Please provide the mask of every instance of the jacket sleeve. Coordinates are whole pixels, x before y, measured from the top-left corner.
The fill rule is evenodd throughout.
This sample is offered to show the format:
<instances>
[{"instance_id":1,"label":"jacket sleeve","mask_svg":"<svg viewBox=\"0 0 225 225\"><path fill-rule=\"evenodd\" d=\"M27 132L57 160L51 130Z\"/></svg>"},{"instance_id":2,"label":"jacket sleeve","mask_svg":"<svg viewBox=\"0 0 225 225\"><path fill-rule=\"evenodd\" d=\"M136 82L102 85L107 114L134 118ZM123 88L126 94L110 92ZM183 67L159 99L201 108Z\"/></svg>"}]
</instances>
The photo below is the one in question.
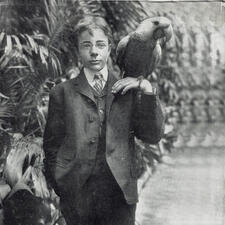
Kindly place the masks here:
<instances>
[{"instance_id":1,"label":"jacket sleeve","mask_svg":"<svg viewBox=\"0 0 225 225\"><path fill-rule=\"evenodd\" d=\"M152 144L157 144L160 140L163 134L164 130L164 117L159 99L159 97L154 95L151 95L136 93L134 99L133 119L134 133L137 138L140 139L145 142Z\"/></svg>"},{"instance_id":2,"label":"jacket sleeve","mask_svg":"<svg viewBox=\"0 0 225 225\"><path fill-rule=\"evenodd\" d=\"M43 147L45 154L45 158L44 162L45 168L45 172L48 173L55 165L56 157L58 150L62 143L65 135L64 123L63 108L62 96L60 94L59 90L56 91L54 90L50 92L49 100L48 115L44 133L43 140Z\"/></svg>"}]
</instances>

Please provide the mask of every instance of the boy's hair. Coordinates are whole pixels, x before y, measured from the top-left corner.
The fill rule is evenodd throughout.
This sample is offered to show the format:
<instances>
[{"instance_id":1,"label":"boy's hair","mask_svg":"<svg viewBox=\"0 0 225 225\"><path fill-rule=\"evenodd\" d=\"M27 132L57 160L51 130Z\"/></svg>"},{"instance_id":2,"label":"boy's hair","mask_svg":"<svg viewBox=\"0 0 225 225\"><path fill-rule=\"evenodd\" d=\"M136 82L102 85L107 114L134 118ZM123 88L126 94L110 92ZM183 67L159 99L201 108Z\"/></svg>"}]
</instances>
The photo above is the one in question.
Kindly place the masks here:
<instances>
[{"instance_id":1,"label":"boy's hair","mask_svg":"<svg viewBox=\"0 0 225 225\"><path fill-rule=\"evenodd\" d=\"M86 17L79 20L79 21L74 28L74 39L76 48L79 49L78 42L79 37L82 32L87 31L92 35L94 29L101 29L108 38L109 44L112 44L113 39L111 30L107 23L102 17L98 16L86 16Z\"/></svg>"}]
</instances>

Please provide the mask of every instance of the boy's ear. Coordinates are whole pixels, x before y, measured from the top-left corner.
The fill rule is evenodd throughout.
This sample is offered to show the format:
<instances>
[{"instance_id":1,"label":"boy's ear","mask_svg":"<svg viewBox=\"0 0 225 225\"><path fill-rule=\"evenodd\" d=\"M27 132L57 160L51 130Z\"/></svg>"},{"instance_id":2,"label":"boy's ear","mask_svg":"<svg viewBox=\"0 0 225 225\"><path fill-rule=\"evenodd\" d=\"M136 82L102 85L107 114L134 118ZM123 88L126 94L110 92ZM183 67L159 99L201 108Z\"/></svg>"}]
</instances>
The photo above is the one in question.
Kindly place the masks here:
<instances>
[{"instance_id":1,"label":"boy's ear","mask_svg":"<svg viewBox=\"0 0 225 225\"><path fill-rule=\"evenodd\" d=\"M109 52L111 52L112 46L112 44L110 42L108 46L109 46L108 49L109 47Z\"/></svg>"},{"instance_id":2,"label":"boy's ear","mask_svg":"<svg viewBox=\"0 0 225 225\"><path fill-rule=\"evenodd\" d=\"M110 43L108 46L108 57L109 57L111 52L112 46Z\"/></svg>"}]
</instances>

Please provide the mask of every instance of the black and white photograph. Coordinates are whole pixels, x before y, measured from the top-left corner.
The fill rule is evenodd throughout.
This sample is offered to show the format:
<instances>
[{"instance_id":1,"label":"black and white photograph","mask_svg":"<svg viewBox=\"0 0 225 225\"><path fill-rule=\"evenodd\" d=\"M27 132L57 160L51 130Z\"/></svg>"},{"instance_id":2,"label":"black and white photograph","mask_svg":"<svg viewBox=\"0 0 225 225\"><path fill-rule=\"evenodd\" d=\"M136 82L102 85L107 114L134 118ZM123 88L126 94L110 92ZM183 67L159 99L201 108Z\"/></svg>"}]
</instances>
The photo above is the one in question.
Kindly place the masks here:
<instances>
[{"instance_id":1,"label":"black and white photograph","mask_svg":"<svg viewBox=\"0 0 225 225\"><path fill-rule=\"evenodd\" d=\"M225 0L0 0L0 225L225 225Z\"/></svg>"}]
</instances>

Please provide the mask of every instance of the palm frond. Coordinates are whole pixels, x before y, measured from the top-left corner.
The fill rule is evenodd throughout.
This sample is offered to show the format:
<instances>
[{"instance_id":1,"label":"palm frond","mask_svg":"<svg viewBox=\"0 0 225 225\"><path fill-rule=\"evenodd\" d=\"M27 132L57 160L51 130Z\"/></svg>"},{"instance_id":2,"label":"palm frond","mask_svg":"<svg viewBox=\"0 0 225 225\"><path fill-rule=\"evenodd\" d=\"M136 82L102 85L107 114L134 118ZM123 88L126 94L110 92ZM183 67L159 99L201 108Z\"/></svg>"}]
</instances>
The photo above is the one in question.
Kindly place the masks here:
<instances>
[{"instance_id":1,"label":"palm frond","mask_svg":"<svg viewBox=\"0 0 225 225\"><path fill-rule=\"evenodd\" d=\"M147 14L142 7L142 4L138 1L102 1L102 4L106 12L106 19L112 27L113 31L120 32L129 32L135 28L136 26L143 18L147 16Z\"/></svg>"},{"instance_id":2,"label":"palm frond","mask_svg":"<svg viewBox=\"0 0 225 225\"><path fill-rule=\"evenodd\" d=\"M12 102L11 103L10 99L5 98L4 95L0 93L1 94L0 97L0 118L8 118L13 117L14 109Z\"/></svg>"}]
</instances>

